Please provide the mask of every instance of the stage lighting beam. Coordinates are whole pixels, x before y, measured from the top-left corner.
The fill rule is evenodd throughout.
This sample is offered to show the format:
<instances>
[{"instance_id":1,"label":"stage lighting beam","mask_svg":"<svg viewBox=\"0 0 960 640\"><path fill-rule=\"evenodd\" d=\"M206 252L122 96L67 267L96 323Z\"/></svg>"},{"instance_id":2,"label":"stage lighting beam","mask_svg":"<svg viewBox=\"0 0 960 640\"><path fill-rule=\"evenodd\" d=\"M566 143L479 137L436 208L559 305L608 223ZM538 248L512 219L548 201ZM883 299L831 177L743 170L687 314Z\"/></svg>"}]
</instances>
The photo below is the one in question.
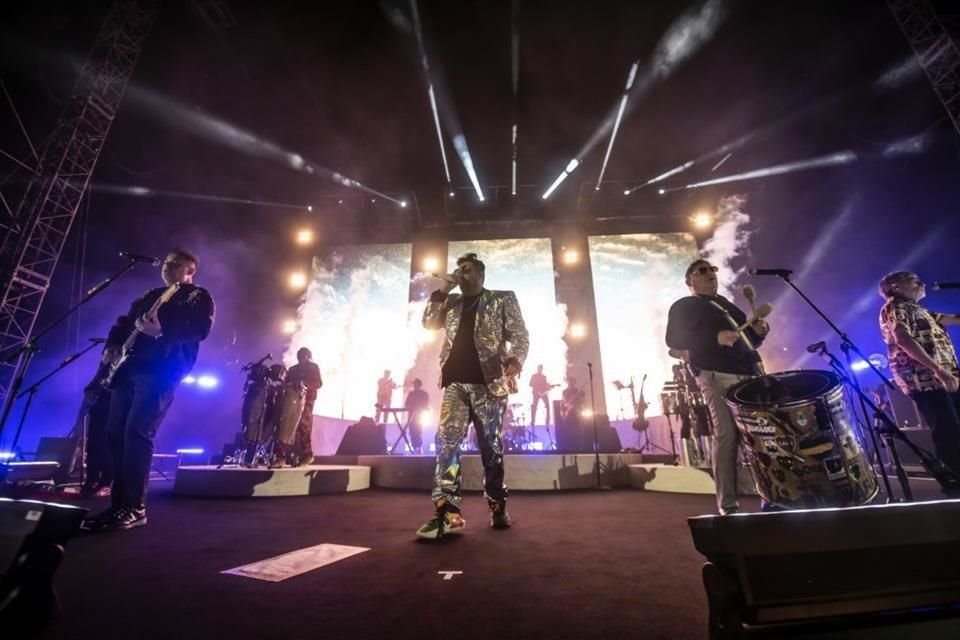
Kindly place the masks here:
<instances>
[{"instance_id":1,"label":"stage lighting beam","mask_svg":"<svg viewBox=\"0 0 960 640\"><path fill-rule=\"evenodd\" d=\"M627 82L620 103L602 165L595 188L595 190L599 191L619 128L629 97L639 66L639 61L635 61L632 66L629 72Z\"/></svg>"},{"instance_id":2,"label":"stage lighting beam","mask_svg":"<svg viewBox=\"0 0 960 640\"><path fill-rule=\"evenodd\" d=\"M567 177L573 173L580 164L580 159L575 158L570 160L564 170L555 180L542 196L542 200L546 200Z\"/></svg>"}]
</instances>

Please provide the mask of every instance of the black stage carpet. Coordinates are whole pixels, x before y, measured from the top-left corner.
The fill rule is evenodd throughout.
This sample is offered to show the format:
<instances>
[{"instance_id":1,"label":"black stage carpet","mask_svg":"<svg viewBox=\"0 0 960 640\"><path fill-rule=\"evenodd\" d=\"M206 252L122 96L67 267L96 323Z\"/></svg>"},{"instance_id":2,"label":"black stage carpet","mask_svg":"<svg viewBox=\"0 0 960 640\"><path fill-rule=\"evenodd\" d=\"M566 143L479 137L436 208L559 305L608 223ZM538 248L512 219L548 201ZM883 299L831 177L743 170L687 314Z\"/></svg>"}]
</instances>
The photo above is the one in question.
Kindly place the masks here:
<instances>
[{"instance_id":1,"label":"black stage carpet","mask_svg":"<svg viewBox=\"0 0 960 640\"><path fill-rule=\"evenodd\" d=\"M675 640L706 638L706 601L700 579L701 557L694 549L685 518L713 511L713 497L623 490L567 493L514 493L509 504L515 527L502 532L488 528L485 501L476 493L465 497L466 533L431 543L416 542L413 532L432 512L429 497L423 492L369 490L348 495L234 500L174 498L167 482L152 485L147 527L73 539L55 580L62 606L61 615L38 636L46 639L211 638L439 638L455 640L503 638L637 638ZM276 584L219 573L224 570L321 543L368 547L372 550ZM463 571L446 581L439 571ZM756 510L757 499L746 499L743 506Z\"/></svg>"}]
</instances>

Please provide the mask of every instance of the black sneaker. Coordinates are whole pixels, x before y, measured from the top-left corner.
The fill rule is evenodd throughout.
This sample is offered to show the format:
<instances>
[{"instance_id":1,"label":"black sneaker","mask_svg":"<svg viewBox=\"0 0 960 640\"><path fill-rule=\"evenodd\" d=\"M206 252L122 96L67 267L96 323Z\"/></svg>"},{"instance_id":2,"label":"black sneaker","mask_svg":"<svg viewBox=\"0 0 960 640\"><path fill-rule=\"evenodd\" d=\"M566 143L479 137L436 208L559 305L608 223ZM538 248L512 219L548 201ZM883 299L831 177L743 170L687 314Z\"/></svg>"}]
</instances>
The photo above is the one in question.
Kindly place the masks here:
<instances>
[{"instance_id":1,"label":"black sneaker","mask_svg":"<svg viewBox=\"0 0 960 640\"><path fill-rule=\"evenodd\" d=\"M511 519L507 511L505 502L491 501L489 504L491 513L490 526L495 529L507 529L511 527L512 523Z\"/></svg>"},{"instance_id":2,"label":"black sneaker","mask_svg":"<svg viewBox=\"0 0 960 640\"><path fill-rule=\"evenodd\" d=\"M94 523L88 530L93 533L105 532L130 529L146 525L147 519L145 508L136 508L122 507L113 511L112 514Z\"/></svg>"}]
</instances>

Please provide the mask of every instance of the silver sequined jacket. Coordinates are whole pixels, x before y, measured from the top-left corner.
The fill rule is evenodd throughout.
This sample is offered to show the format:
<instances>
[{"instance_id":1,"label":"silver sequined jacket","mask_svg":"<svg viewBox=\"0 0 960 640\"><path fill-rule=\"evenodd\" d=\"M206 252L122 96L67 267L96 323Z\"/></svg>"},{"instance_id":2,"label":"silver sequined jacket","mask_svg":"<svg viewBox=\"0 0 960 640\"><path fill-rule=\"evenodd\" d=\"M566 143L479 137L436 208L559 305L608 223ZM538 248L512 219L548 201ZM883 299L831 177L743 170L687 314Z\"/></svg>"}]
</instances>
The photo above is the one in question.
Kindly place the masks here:
<instances>
[{"instance_id":1,"label":"silver sequined jacket","mask_svg":"<svg viewBox=\"0 0 960 640\"><path fill-rule=\"evenodd\" d=\"M505 396L518 391L516 378L506 378L503 374L503 366L512 358L522 366L526 358L529 346L528 334L516 295L513 291L493 291L484 289L477 304L474 340L481 366L490 394L497 396ZM442 302L429 301L423 315L423 326L428 329L445 329L445 338L440 357L441 370L448 359L458 330L462 312L462 294L451 294Z\"/></svg>"}]
</instances>

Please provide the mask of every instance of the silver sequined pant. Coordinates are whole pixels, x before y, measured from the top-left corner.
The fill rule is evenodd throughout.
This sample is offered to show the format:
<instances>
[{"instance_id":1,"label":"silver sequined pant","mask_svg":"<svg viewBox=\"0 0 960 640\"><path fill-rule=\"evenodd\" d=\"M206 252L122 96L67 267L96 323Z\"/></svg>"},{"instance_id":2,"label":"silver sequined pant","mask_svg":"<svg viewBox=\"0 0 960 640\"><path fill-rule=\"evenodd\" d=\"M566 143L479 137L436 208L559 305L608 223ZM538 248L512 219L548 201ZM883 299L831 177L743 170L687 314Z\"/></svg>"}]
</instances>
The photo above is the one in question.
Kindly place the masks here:
<instances>
[{"instance_id":1,"label":"silver sequined pant","mask_svg":"<svg viewBox=\"0 0 960 640\"><path fill-rule=\"evenodd\" d=\"M484 489L487 500L501 502L506 501L507 491L504 481L502 423L508 397L492 395L485 384L450 383L444 390L436 442L437 455L432 498L435 504L442 499L452 508L459 510L461 502L461 468L460 464L461 444L467 435L470 422L474 423L484 471Z\"/></svg>"}]
</instances>

